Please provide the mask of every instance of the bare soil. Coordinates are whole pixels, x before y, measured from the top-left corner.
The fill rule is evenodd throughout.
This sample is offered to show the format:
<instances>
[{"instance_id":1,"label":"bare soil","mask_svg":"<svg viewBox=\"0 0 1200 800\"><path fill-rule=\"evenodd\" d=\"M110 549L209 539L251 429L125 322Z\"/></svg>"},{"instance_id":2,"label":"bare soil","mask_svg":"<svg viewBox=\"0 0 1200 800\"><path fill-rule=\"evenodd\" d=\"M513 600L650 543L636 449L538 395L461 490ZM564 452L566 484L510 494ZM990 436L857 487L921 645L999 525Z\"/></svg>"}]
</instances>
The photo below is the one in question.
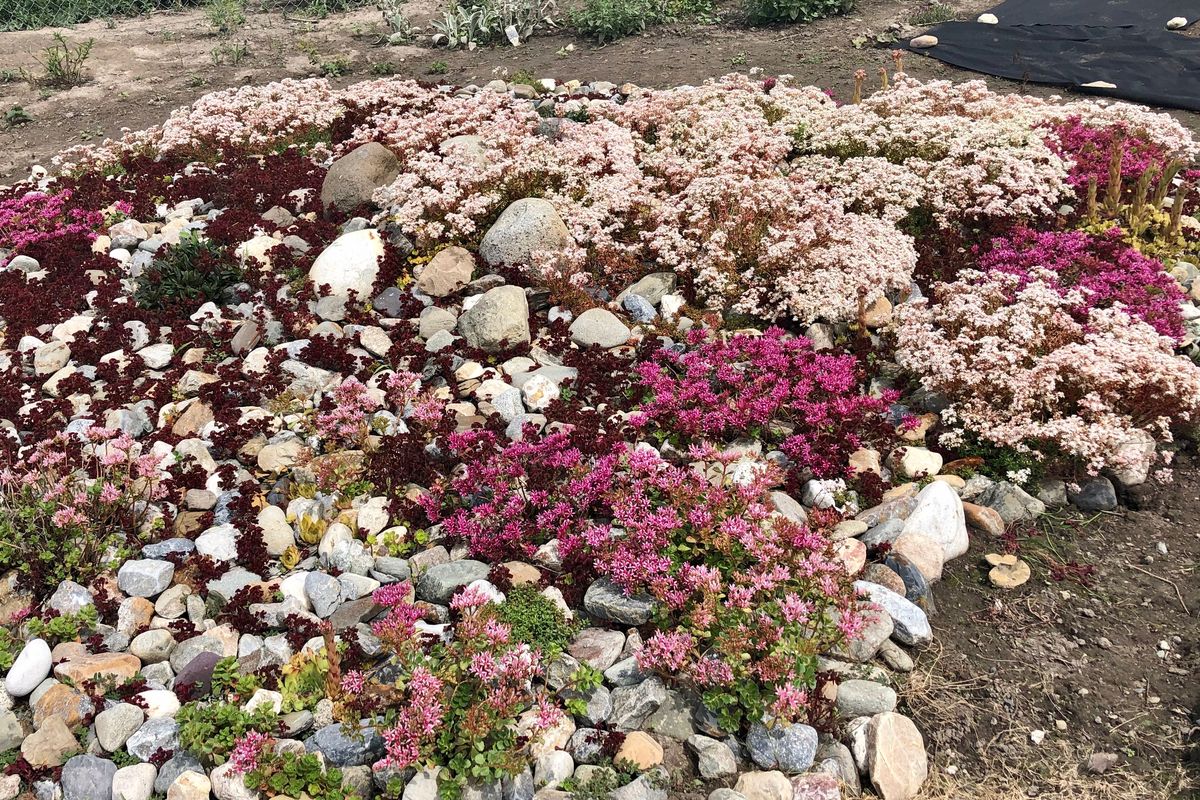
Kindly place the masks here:
<instances>
[{"instance_id":1,"label":"bare soil","mask_svg":"<svg viewBox=\"0 0 1200 800\"><path fill-rule=\"evenodd\" d=\"M739 25L734 7L718 25L669 25L601 47L563 31L535 37L519 47L481 48L469 53L421 46L388 46L380 15L373 7L312 21L277 12L251 14L245 27L227 39L217 36L202 11L160 12L132 19L94 21L64 31L70 41L96 40L86 66L91 80L71 90L48 92L12 76L24 68L38 75L37 54L50 43L53 29L0 34L0 113L20 104L34 121L9 129L0 124L0 181L17 179L64 147L119 134L121 128L139 129L160 122L170 110L214 89L318 73L320 64L344 58L351 71L333 81L341 86L380 73L460 84L476 83L520 73L566 80L573 78L665 86L699 82L708 77L757 68L769 75L788 74L848 97L856 69L865 68L873 77L881 67L892 68L891 46L874 38L900 25L902 40L920 31L907 23L929 3L912 0L861 0L853 14L808 24L774 29L753 29ZM906 70L919 77L964 79L978 76L921 56L907 55ZM415 26L428 26L438 14L439 0L413 0L405 6ZM991 0L952 0L959 19L970 19L992 4ZM1005 90L1053 94L1055 90L991 78L990 83ZM1200 131L1200 116L1179 113L1186 123Z\"/></svg>"},{"instance_id":2,"label":"bare soil","mask_svg":"<svg viewBox=\"0 0 1200 800\"><path fill-rule=\"evenodd\" d=\"M1091 800L1177 800L1200 797L1200 625L1196 620L1200 604L1200 473L1192 463L1176 472L1175 482L1124 499L1136 508L1088 517L1062 510L1013 533L1017 553L1033 567L1033 579L1015 591L992 588L982 556L1006 545L975 534L969 554L947 566L943 582L936 586L935 645L921 654L901 698L923 732L931 757L930 797L999 800L1028 797ZM1117 763L1099 775L1087 767L1093 754L1113 754Z\"/></svg>"}]
</instances>

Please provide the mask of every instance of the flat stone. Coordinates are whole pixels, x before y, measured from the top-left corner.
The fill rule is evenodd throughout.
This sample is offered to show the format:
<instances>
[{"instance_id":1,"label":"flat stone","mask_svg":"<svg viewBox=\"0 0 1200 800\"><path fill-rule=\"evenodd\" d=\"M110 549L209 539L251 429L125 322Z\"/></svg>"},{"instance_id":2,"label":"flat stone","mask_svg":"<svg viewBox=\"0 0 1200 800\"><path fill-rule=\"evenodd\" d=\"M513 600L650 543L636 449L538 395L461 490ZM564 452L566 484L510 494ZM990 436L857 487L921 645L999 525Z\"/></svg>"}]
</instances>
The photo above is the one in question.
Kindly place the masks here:
<instances>
[{"instance_id":1,"label":"flat stone","mask_svg":"<svg viewBox=\"0 0 1200 800\"><path fill-rule=\"evenodd\" d=\"M60 678L68 678L76 684L89 680L115 680L118 684L130 679L140 670L141 662L136 656L119 653L105 653L76 657L55 667L54 674Z\"/></svg>"},{"instance_id":2,"label":"flat stone","mask_svg":"<svg viewBox=\"0 0 1200 800\"><path fill-rule=\"evenodd\" d=\"M836 703L836 707L840 715L845 718L873 715L894 710L897 702L897 693L891 688L870 680L848 680L839 683Z\"/></svg>"},{"instance_id":3,"label":"flat stone","mask_svg":"<svg viewBox=\"0 0 1200 800\"><path fill-rule=\"evenodd\" d=\"M629 597L618 587L607 579L600 579L593 582L585 592L584 603L586 610L595 617L628 625L642 625L649 621L654 608L654 603L646 594L635 597Z\"/></svg>"}]
</instances>

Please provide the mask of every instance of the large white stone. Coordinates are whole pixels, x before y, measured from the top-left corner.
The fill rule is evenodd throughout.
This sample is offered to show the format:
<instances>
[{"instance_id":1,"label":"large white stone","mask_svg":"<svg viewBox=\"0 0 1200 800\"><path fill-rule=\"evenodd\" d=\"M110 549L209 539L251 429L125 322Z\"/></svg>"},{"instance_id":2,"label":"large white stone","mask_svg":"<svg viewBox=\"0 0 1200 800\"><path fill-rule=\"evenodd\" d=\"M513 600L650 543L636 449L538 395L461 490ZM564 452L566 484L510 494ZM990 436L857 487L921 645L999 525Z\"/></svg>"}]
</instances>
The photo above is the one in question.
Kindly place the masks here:
<instances>
[{"instance_id":1,"label":"large white stone","mask_svg":"<svg viewBox=\"0 0 1200 800\"><path fill-rule=\"evenodd\" d=\"M359 302L369 301L373 284L378 274L379 262L384 253L384 241L376 229L365 229L342 235L323 250L310 268L309 279L315 289L327 284L331 289L332 296L341 303L321 303L320 308L325 318L337 320L344 317L344 303L353 291Z\"/></svg>"},{"instance_id":2,"label":"large white stone","mask_svg":"<svg viewBox=\"0 0 1200 800\"><path fill-rule=\"evenodd\" d=\"M966 553L970 545L962 502L953 489L947 484L940 481L934 481L921 490L917 497L916 506L905 522L900 535L912 533L924 535L941 545L945 560L953 559Z\"/></svg>"},{"instance_id":3,"label":"large white stone","mask_svg":"<svg viewBox=\"0 0 1200 800\"><path fill-rule=\"evenodd\" d=\"M148 800L153 794L154 781L157 775L157 769L152 763L138 763L118 769L112 779L111 789L114 800Z\"/></svg>"},{"instance_id":4,"label":"large white stone","mask_svg":"<svg viewBox=\"0 0 1200 800\"><path fill-rule=\"evenodd\" d=\"M5 690L14 697L23 697L29 694L49 675L52 663L50 647L43 639L33 639L27 643L10 668L5 679Z\"/></svg>"}]
</instances>

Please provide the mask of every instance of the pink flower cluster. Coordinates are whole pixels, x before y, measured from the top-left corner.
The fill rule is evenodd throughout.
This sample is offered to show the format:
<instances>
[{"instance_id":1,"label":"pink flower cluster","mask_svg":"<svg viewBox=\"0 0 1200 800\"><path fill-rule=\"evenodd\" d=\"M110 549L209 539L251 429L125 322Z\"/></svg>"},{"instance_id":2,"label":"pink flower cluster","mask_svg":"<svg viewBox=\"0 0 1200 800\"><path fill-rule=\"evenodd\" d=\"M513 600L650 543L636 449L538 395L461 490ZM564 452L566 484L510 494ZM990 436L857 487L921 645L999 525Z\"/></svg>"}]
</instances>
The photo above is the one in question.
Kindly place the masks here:
<instances>
[{"instance_id":1,"label":"pink flower cluster","mask_svg":"<svg viewBox=\"0 0 1200 800\"><path fill-rule=\"evenodd\" d=\"M317 430L328 446L360 447L369 433L371 417L382 405L379 399L372 394L370 389L353 377L349 377L335 388L325 404L326 409L315 417Z\"/></svg>"},{"instance_id":2,"label":"pink flower cluster","mask_svg":"<svg viewBox=\"0 0 1200 800\"><path fill-rule=\"evenodd\" d=\"M738 455L720 454L710 448L694 448L689 456L697 461L690 467L672 466L647 449L628 453L609 498L612 523L592 526L579 537L560 542L564 557L584 552L596 569L630 594L648 593L665 608L670 627L650 638L638 660L643 666L686 679L704 691L705 701L735 727L745 720L758 720L774 700L776 690L812 676L816 655L844 638L857 636L862 624L845 569L832 555L826 534L789 521L776 513L767 493L782 475L774 465L756 462L749 471ZM757 688L752 697L735 691L737 682L752 682Z\"/></svg>"},{"instance_id":3,"label":"pink flower cluster","mask_svg":"<svg viewBox=\"0 0 1200 800\"><path fill-rule=\"evenodd\" d=\"M968 432L997 445L1036 455L1079 462L1092 474L1104 468L1125 469L1144 476L1154 459L1154 442L1171 440L1171 425L1196 420L1200 407L1200 372L1189 360L1173 355L1173 341L1120 307L1104 308L1090 305L1083 288L1064 289L1054 271L1032 267L1025 273L963 271L956 281L935 286L933 301L901 307L896 360L920 378L922 386L951 400L941 419L951 430L942 437L943 445L956 446Z\"/></svg>"},{"instance_id":4,"label":"pink flower cluster","mask_svg":"<svg viewBox=\"0 0 1200 800\"><path fill-rule=\"evenodd\" d=\"M259 765L259 760L264 748L270 745L273 741L272 737L254 730L250 730L237 740L229 756L230 769L234 774L244 775L257 769Z\"/></svg>"}]
</instances>

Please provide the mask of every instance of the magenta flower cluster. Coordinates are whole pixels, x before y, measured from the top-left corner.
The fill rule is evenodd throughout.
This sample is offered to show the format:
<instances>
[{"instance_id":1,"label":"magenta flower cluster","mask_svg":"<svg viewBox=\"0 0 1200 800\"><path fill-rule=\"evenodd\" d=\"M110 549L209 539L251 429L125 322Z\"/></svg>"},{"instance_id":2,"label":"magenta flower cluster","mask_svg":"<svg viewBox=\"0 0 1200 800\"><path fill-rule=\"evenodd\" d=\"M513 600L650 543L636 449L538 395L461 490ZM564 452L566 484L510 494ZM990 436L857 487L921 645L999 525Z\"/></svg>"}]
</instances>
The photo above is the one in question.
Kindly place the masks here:
<instances>
[{"instance_id":1,"label":"magenta flower cluster","mask_svg":"<svg viewBox=\"0 0 1200 800\"><path fill-rule=\"evenodd\" d=\"M821 478L844 476L849 454L885 433L881 417L896 394L889 391L875 398L860 392L861 372L854 356L816 353L807 338L787 336L780 328L771 328L762 336L736 335L724 341L699 331L690 332L686 352L664 349L636 368L640 383L649 396L629 421L643 430L659 429L681 434L691 440L725 441L750 434L780 443L781 450Z\"/></svg>"},{"instance_id":2,"label":"magenta flower cluster","mask_svg":"<svg viewBox=\"0 0 1200 800\"><path fill-rule=\"evenodd\" d=\"M72 191L67 189L56 193L30 192L18 197L0 200L0 250L22 251L35 244L79 234L92 235L105 220L102 212L71 207ZM6 259L0 257L0 266L4 265Z\"/></svg>"},{"instance_id":3,"label":"magenta flower cluster","mask_svg":"<svg viewBox=\"0 0 1200 800\"><path fill-rule=\"evenodd\" d=\"M986 271L996 271L1017 276L1022 289L1033 279L1030 270L1038 267L1054 273L1056 286L1064 296L1073 289L1081 290L1084 298L1076 313L1083 320L1091 308L1109 308L1118 304L1131 316L1145 321L1159 333L1177 341L1183 338L1183 322L1179 306L1185 297L1173 278L1163 271L1161 261L1144 255L1123 242L1122 231L1116 227L1101 235L1093 235L1080 231L1038 231L1018 226L1008 237L992 239L990 248L979 257L979 269Z\"/></svg>"}]
</instances>

